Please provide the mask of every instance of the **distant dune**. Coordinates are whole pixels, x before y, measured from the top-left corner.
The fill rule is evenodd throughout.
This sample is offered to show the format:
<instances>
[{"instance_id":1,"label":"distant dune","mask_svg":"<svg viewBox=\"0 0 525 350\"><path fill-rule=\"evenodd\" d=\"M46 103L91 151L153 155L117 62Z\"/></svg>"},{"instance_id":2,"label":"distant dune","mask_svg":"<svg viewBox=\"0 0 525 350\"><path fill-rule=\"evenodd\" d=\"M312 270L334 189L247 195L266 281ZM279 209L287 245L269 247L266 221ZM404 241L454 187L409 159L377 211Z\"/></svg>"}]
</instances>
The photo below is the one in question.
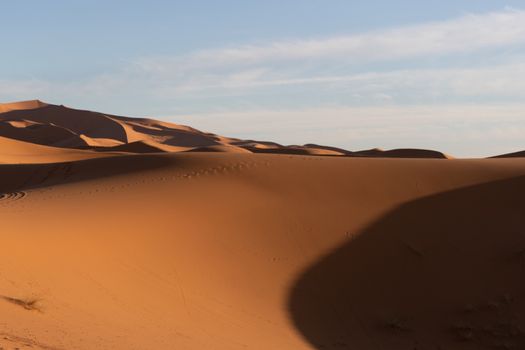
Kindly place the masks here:
<instances>
[{"instance_id":1,"label":"distant dune","mask_svg":"<svg viewBox=\"0 0 525 350\"><path fill-rule=\"evenodd\" d=\"M352 151L321 145L283 146L275 143L229 138L155 120L118 117L32 101L1 106L0 125L0 349L78 350L109 349L259 350L276 349L357 349L361 350L452 349L525 349L525 236L524 232L525 192L525 162L518 158L484 159L451 159L439 152L412 149Z\"/></svg>"},{"instance_id":2,"label":"distant dune","mask_svg":"<svg viewBox=\"0 0 525 350\"><path fill-rule=\"evenodd\" d=\"M47 104L38 100L30 100L28 101L23 101L19 102L9 103L0 104L0 113L2 113L17 110L26 110L35 109L47 106Z\"/></svg>"},{"instance_id":3,"label":"distant dune","mask_svg":"<svg viewBox=\"0 0 525 350\"><path fill-rule=\"evenodd\" d=\"M520 158L525 157L525 151L519 151L511 153L495 156L491 158Z\"/></svg>"},{"instance_id":4,"label":"distant dune","mask_svg":"<svg viewBox=\"0 0 525 350\"><path fill-rule=\"evenodd\" d=\"M446 155L435 151L412 149L406 149L383 151L378 149L354 152L333 147L311 144L285 146L272 142L236 139L203 132L190 127L148 119L123 117L88 111L78 110L34 100L14 103L0 104L0 136L17 140L55 147L85 150L136 153L173 152L195 151L204 152L238 152L314 155L370 157L431 158L450 158Z\"/></svg>"}]
</instances>

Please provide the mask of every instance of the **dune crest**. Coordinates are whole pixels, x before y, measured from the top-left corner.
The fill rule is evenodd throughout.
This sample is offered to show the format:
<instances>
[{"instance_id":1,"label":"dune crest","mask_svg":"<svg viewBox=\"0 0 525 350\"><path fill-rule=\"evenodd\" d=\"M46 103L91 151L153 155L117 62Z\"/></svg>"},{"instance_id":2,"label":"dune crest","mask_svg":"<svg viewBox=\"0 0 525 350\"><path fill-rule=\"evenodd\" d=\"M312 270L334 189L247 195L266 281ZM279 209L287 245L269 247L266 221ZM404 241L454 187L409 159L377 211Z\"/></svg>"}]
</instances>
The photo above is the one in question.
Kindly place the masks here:
<instances>
[{"instance_id":1,"label":"dune crest","mask_svg":"<svg viewBox=\"0 0 525 350\"><path fill-rule=\"evenodd\" d=\"M9 103L0 103L0 113L3 113L15 110L22 110L37 109L49 105L39 100L27 100L29 101L24 101Z\"/></svg>"}]
</instances>

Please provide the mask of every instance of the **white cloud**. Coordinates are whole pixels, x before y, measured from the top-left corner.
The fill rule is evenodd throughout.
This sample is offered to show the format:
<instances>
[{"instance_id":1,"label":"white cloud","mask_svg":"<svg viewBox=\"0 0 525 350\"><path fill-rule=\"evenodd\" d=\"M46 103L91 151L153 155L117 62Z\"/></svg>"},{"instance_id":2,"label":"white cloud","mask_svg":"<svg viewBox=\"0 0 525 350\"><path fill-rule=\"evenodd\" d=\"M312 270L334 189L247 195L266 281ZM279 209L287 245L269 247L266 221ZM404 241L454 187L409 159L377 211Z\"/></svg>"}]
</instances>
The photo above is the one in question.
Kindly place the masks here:
<instances>
[{"instance_id":1,"label":"white cloud","mask_svg":"<svg viewBox=\"0 0 525 350\"><path fill-rule=\"evenodd\" d=\"M255 65L278 61L301 61L315 59L336 59L351 63L373 60L387 60L416 57L424 55L438 55L467 52L525 43L525 11L508 9L504 11L482 14L472 14L452 20L427 23L359 34L318 39L278 41L264 45L247 45L225 48L203 50L183 56L172 57L168 56L143 59L135 62L142 71L167 74L180 75L189 70L198 70L215 67Z\"/></svg>"},{"instance_id":2,"label":"white cloud","mask_svg":"<svg viewBox=\"0 0 525 350\"><path fill-rule=\"evenodd\" d=\"M234 94L239 97L264 93L280 94L285 89L314 89L345 92L345 99L350 98L350 102L369 103L401 103L408 94L421 101L439 97L470 97L490 95L494 98L525 98L525 64L508 61L505 55L484 65L474 59L473 68L455 68L453 59L440 69L422 67L415 69L411 60L416 57L432 58L441 55L523 45L525 51L525 11L507 9L499 12L466 16L455 19L330 38L274 42L264 45L247 45L235 47L203 50L179 56L143 58L114 71L82 81L66 82L48 82L28 81L0 82L0 96L52 95L61 96L75 95L104 96L140 95L157 99L194 99L216 97L226 99ZM363 64L372 61L388 61L393 59L405 59L405 68L379 67L367 69Z\"/></svg>"},{"instance_id":3,"label":"white cloud","mask_svg":"<svg viewBox=\"0 0 525 350\"><path fill-rule=\"evenodd\" d=\"M521 89L524 73L523 66L516 62L511 69L509 57L504 51L511 48L511 55L525 51L525 11L507 9L503 11L484 14L471 14L456 19L395 28L372 32L327 38L278 41L262 45L244 45L233 47L202 50L184 55L152 57L137 60L120 73L120 79L144 84L155 94L162 97L175 96L230 96L235 93L248 94L250 90L272 89L289 86L345 86L351 88L350 95L363 95L362 91L372 90L370 102L380 100L379 96L390 96L389 100L395 100L395 96L386 89L416 89L420 92L434 90L439 96L445 89L449 95L453 90L461 96L468 95L474 96L490 92L500 94L523 95L513 89ZM414 69L414 59L437 61L446 57L450 61L442 65L443 69L427 68ZM454 55L465 54L473 55L470 68L454 68ZM376 61L376 71L365 66ZM389 62L396 62L398 69L388 68ZM484 79L485 74L489 74L491 79ZM496 55L496 60L486 59Z\"/></svg>"},{"instance_id":4,"label":"white cloud","mask_svg":"<svg viewBox=\"0 0 525 350\"><path fill-rule=\"evenodd\" d=\"M245 103L256 103L261 96L288 96L290 102L286 105L309 106L313 103L346 105L351 104L388 104L429 103L453 101L471 102L475 100L484 101L516 102L525 98L525 64L512 62L474 68L406 69L378 72L367 72L349 75L329 76L277 77L285 72L277 73L262 69L242 71L228 75L211 75L203 79L196 78L192 81L176 83L158 82L151 90L155 95L167 98L173 96L201 101L204 105L208 99L219 99L214 107L241 105L241 100Z\"/></svg>"}]
</instances>

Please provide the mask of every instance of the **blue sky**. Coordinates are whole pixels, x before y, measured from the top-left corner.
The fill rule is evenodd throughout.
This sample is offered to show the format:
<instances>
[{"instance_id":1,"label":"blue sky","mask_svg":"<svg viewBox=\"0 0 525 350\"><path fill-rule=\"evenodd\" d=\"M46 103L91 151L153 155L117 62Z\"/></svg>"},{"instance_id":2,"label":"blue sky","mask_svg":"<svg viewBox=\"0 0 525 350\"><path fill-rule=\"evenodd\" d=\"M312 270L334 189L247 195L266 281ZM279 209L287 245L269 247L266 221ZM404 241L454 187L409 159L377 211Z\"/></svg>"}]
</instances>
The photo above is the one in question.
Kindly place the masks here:
<instances>
[{"instance_id":1,"label":"blue sky","mask_svg":"<svg viewBox=\"0 0 525 350\"><path fill-rule=\"evenodd\" d=\"M525 6L522 1L455 0L433 1L270 0L172 1L52 1L0 1L0 37L2 50L0 56L0 102L38 98L53 103L123 115L156 117L231 136L272 140L288 144L313 142L334 145L349 149L414 147L438 149L458 156L482 156L525 149Z\"/></svg>"}]
</instances>

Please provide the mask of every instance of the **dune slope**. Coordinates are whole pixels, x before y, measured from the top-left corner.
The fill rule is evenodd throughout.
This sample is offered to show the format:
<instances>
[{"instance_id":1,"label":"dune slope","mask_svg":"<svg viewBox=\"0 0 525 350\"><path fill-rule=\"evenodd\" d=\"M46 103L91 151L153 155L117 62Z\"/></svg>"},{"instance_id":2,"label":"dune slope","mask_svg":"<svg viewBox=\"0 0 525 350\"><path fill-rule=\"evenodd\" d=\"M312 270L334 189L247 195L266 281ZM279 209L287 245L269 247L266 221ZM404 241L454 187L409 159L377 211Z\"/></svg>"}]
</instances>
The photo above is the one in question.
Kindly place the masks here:
<instances>
[{"instance_id":1,"label":"dune slope","mask_svg":"<svg viewBox=\"0 0 525 350\"><path fill-rule=\"evenodd\" d=\"M301 349L378 348L405 349L409 346L470 349L502 343L522 346L523 281L519 279L522 217L521 177L525 175L525 165L513 159L475 160L383 159L225 153L174 153L166 154L136 155L37 165L0 165L2 246L9 254L0 255L1 332L0 346L27 345L44 349Z\"/></svg>"}]
</instances>

